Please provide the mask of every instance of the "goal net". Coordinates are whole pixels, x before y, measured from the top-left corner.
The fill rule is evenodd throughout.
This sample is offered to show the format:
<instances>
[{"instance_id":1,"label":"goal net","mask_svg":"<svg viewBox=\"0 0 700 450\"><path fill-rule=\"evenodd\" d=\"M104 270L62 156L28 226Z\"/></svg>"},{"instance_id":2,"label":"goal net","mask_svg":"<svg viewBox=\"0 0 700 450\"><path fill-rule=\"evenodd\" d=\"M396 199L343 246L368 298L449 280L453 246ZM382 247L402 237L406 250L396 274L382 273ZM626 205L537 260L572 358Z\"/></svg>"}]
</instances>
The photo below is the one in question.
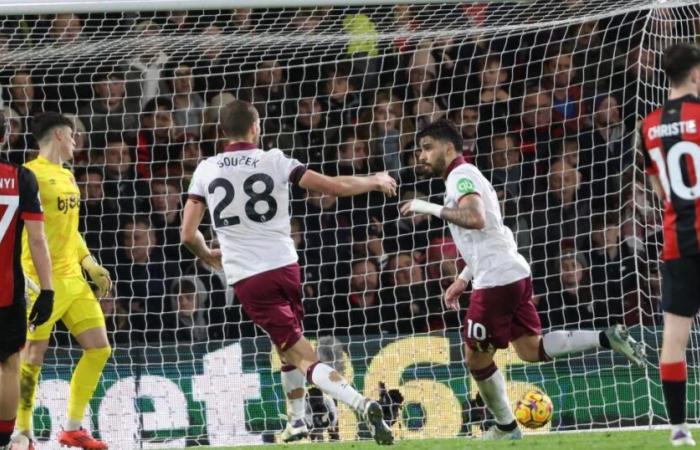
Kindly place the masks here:
<instances>
[{"instance_id":1,"label":"goal net","mask_svg":"<svg viewBox=\"0 0 700 450\"><path fill-rule=\"evenodd\" d=\"M489 420L465 366L461 334L469 293L463 294L460 314L445 309L441 296L463 266L443 221L421 217L399 218L398 203L418 197L442 204L443 181L427 178L418 161L415 131L439 117L453 120L464 137L463 155L492 181L519 249L532 265L537 307L545 330L600 329L623 322L646 347L651 366L637 370L609 352L589 353L544 364L523 364L511 349L498 353L497 362L506 375L511 401L532 387L546 391L555 404L550 430L583 430L664 424L666 419L657 369L660 338L659 284L660 208L643 176L635 149L637 121L665 98L665 82L659 69L661 50L670 43L700 38L700 8L693 2L536 0L518 2L448 3L272 8L205 11L207 2L187 2L192 10L164 11L54 13L61 3L46 13L3 16L0 31L0 78L8 130L2 153L19 164L37 156L30 130L33 114L49 109L68 114L76 122L78 150L71 165L81 192L81 231L94 255L112 272L115 293L100 300L114 351L83 423L116 449L156 448L274 442L285 423L285 399L280 384L280 362L267 338L249 321L221 273L196 260L179 242L180 216L189 180L198 161L222 150L226 143L217 125L220 106L235 98L253 102L262 117L262 147L277 147L314 170L331 175L361 175L386 169L399 181L400 193L394 200L374 194L341 199L291 188L292 232L302 265L306 336L318 345L319 357L339 370L364 394L384 401L399 439L479 435ZM76 342L59 323L42 374L33 420L40 448L52 448L64 419L71 371L81 354ZM367 431L350 410L309 395L308 410L315 438L348 440L368 438ZM696 370L689 370L689 421L698 420ZM214 240L209 219L201 231Z\"/></svg>"}]
</instances>

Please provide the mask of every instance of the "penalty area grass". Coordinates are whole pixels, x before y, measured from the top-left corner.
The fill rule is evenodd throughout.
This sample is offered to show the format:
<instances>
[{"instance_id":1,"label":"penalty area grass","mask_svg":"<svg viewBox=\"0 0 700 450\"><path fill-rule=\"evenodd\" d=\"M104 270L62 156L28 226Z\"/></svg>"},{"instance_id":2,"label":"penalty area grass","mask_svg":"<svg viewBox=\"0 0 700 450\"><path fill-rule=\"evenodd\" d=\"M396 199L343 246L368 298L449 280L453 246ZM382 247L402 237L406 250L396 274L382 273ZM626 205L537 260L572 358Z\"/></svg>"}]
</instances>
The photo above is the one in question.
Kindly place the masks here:
<instances>
[{"instance_id":1,"label":"penalty area grass","mask_svg":"<svg viewBox=\"0 0 700 450\"><path fill-rule=\"evenodd\" d=\"M292 450L322 450L326 449L343 450L376 450L381 448L401 450L455 450L478 449L499 450L503 449L514 450L522 449L545 450L635 450L671 448L669 440L669 431L665 430L656 431L639 430L623 432L600 432L554 433L527 436L521 441L482 441L478 439L459 438L447 439L412 440L397 441L393 446L379 446L372 441L353 442L315 443L302 442L289 444L225 447L197 447L202 449L231 450L258 450L262 449L279 450L283 449Z\"/></svg>"}]
</instances>

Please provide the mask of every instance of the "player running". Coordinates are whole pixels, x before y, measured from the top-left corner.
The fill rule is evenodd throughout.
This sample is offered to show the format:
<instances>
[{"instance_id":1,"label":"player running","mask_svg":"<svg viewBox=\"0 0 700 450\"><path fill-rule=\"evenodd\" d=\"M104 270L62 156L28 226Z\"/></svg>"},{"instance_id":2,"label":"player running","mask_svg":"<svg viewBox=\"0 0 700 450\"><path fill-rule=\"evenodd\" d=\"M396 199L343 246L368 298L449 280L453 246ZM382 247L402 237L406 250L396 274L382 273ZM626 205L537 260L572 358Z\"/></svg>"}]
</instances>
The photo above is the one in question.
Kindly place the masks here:
<instances>
[{"instance_id":1,"label":"player running","mask_svg":"<svg viewBox=\"0 0 700 450\"><path fill-rule=\"evenodd\" d=\"M473 288L464 326L464 337L466 345L466 362L486 405L495 418L496 424L485 433L484 440L521 439L523 435L518 428L507 396L505 379L494 363L495 350L507 348L510 342L521 359L530 362L546 361L568 354L593 349L613 349L641 367L644 363L641 345L629 337L626 329L619 324L604 331L582 330L554 331L541 336L540 320L532 300L532 285L530 267L524 258L518 253L512 233L503 223L498 200L494 188L475 166L465 162L461 155L462 136L452 123L446 120L441 120L427 126L417 134L421 150L419 161L427 171L444 179L446 186L444 206L416 199L401 205L401 214L431 214L448 222L451 234L466 265L464 270L446 291L445 300L448 307L457 310L459 297L473 276Z\"/></svg>"},{"instance_id":2,"label":"player running","mask_svg":"<svg viewBox=\"0 0 700 450\"><path fill-rule=\"evenodd\" d=\"M686 393L687 371L685 356L691 326L700 306L700 97L700 48L689 44L678 44L665 48L662 59L663 69L670 83L669 98L662 107L649 114L642 122L640 142L648 175L655 192L664 202L663 235L662 309L664 313L664 325L660 364L660 374L667 412L671 427L671 442L673 446L696 445L686 423Z\"/></svg>"},{"instance_id":3,"label":"player running","mask_svg":"<svg viewBox=\"0 0 700 450\"><path fill-rule=\"evenodd\" d=\"M201 162L194 173L189 190L189 197L184 209L181 240L195 255L214 267L223 267L228 283L234 287L237 296L249 317L269 335L283 362L281 377L283 387L290 404L289 420L282 434L283 442L298 440L309 434L305 422L305 378L330 396L347 404L364 418L376 442L380 444L393 444L393 433L383 420L380 404L362 396L335 370L320 362L312 346L302 335L303 310L301 300L300 269L297 254L290 235L289 185L294 184L306 189L337 196L350 196L378 190L390 196L395 195L396 183L386 172L364 177L341 176L328 177L307 169L297 160L288 158L278 149L264 151L258 148L260 136L260 120L254 107L248 102L233 101L222 108L220 126L230 141L224 152ZM207 207L222 250L210 249L198 229Z\"/></svg>"},{"instance_id":4,"label":"player running","mask_svg":"<svg viewBox=\"0 0 700 450\"><path fill-rule=\"evenodd\" d=\"M55 294L55 304L50 318L46 323L28 331L27 344L21 354L21 390L20 405L16 415L19 432L32 439L32 419L36 388L51 333L56 322L61 319L82 348L83 353L72 375L68 403L67 420L62 431L58 432L58 442L62 445L87 449L106 449L107 445L91 436L81 425L86 406L93 394L111 351L107 338L104 317L95 295L80 270L85 270L96 286L98 296L104 295L111 287L109 273L95 262L78 230L80 196L74 175L61 164L72 159L75 146L73 122L56 112L45 112L34 117L32 131L39 148L38 158L24 165L37 177L45 217L47 238L52 264L52 277ZM36 281L38 273L30 255L28 243L28 233L23 233L22 265L27 276Z\"/></svg>"},{"instance_id":5,"label":"player running","mask_svg":"<svg viewBox=\"0 0 700 450\"><path fill-rule=\"evenodd\" d=\"M51 262L44 232L43 216L36 179L32 172L0 158L0 235L0 284L3 288L0 292L0 450L12 450L22 448L18 442L9 443L14 428L20 392L19 374L20 370L19 352L25 343L27 334L27 316L31 327L40 326L50 318L52 310L54 293L52 289L51 270ZM22 232L25 228L27 232L28 251L33 260L42 289L39 293L28 316L25 297L25 280L20 261ZM0 112L0 136L4 136L4 116Z\"/></svg>"}]
</instances>

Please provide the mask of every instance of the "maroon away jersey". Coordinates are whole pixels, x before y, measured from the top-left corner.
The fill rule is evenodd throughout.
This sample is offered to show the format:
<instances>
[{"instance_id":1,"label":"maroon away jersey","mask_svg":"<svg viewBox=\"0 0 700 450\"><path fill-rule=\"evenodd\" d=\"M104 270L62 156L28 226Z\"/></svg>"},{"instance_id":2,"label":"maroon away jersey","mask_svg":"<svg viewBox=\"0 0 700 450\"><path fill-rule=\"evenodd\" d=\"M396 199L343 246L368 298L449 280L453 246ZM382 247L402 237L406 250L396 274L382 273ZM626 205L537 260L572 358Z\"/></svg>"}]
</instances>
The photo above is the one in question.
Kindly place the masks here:
<instances>
[{"instance_id":1,"label":"maroon away jersey","mask_svg":"<svg viewBox=\"0 0 700 450\"><path fill-rule=\"evenodd\" d=\"M658 176L666 194L663 223L664 237L663 260L670 260L688 256L700 255L700 98L689 95L676 99L667 101L663 106L650 114L643 120L641 129L644 158L647 172Z\"/></svg>"},{"instance_id":2,"label":"maroon away jersey","mask_svg":"<svg viewBox=\"0 0 700 450\"><path fill-rule=\"evenodd\" d=\"M17 303L24 302L24 278L21 265L21 238L24 220L43 220L43 214L40 201L37 181L33 173L25 168L0 159L0 308L7 307Z\"/></svg>"}]
</instances>

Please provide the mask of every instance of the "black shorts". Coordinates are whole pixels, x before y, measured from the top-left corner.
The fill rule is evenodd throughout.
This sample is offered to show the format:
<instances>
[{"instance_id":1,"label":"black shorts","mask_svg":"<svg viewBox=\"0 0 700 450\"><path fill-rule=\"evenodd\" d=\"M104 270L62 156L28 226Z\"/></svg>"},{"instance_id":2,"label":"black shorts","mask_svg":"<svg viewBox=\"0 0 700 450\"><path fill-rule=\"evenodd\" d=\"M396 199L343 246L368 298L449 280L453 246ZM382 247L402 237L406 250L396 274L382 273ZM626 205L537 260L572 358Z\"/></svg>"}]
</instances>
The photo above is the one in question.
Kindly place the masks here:
<instances>
[{"instance_id":1,"label":"black shorts","mask_svg":"<svg viewBox=\"0 0 700 450\"><path fill-rule=\"evenodd\" d=\"M4 362L7 358L21 350L25 343L27 334L27 324L26 307L24 304L18 305L16 304L11 306L0 308L0 362Z\"/></svg>"},{"instance_id":2,"label":"black shorts","mask_svg":"<svg viewBox=\"0 0 700 450\"><path fill-rule=\"evenodd\" d=\"M662 270L662 311L685 317L691 317L695 316L700 308L700 256L692 256L690 257L684 257L664 262Z\"/></svg>"}]
</instances>

